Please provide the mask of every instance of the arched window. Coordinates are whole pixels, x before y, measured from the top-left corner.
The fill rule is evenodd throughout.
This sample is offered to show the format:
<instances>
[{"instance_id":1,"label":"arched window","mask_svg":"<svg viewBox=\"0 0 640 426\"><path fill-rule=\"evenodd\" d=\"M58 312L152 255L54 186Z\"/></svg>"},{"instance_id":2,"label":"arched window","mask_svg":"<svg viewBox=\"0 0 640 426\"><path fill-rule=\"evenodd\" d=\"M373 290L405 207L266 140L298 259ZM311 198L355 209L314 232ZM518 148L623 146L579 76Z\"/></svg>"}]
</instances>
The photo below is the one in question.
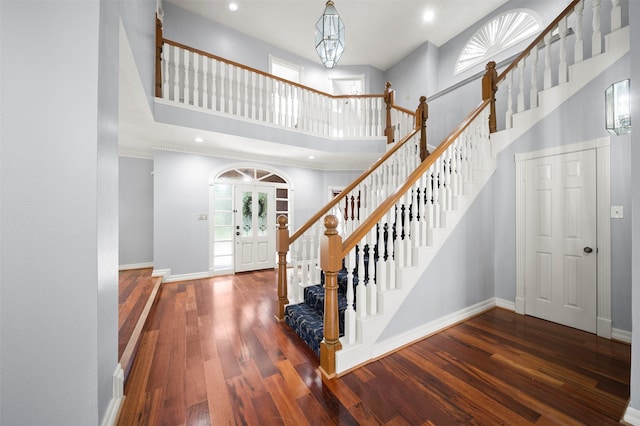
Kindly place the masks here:
<instances>
[{"instance_id":1,"label":"arched window","mask_svg":"<svg viewBox=\"0 0 640 426\"><path fill-rule=\"evenodd\" d=\"M542 22L537 13L531 10L517 9L499 15L481 27L467 42L461 52L456 63L454 73L456 75L480 63L484 63L497 54L518 43L534 35L543 29Z\"/></svg>"}]
</instances>

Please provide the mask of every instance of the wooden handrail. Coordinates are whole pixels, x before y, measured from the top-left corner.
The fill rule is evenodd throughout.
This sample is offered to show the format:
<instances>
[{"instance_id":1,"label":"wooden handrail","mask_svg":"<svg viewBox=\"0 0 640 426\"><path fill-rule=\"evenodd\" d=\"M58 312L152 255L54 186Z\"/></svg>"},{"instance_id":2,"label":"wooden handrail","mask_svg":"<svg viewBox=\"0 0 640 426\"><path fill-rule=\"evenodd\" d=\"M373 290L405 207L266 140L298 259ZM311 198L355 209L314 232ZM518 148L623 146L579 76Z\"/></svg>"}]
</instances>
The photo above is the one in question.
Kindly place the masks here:
<instances>
[{"instance_id":1,"label":"wooden handrail","mask_svg":"<svg viewBox=\"0 0 640 426\"><path fill-rule=\"evenodd\" d=\"M388 151L377 160L354 181L348 186L342 190L340 194L331 200L294 233L291 236L289 240L292 243L301 236L315 223L323 217L326 213L343 199L344 195L346 195L364 180L417 133L421 129L414 129L412 132L397 143Z\"/></svg>"},{"instance_id":2,"label":"wooden handrail","mask_svg":"<svg viewBox=\"0 0 640 426\"><path fill-rule=\"evenodd\" d=\"M164 43L186 50L190 51L203 56L252 72L269 78L275 80L324 96L335 99L356 98L382 98L383 94L368 94L346 95L333 95L304 85L299 83L293 82L258 69L247 66L221 57L168 39L163 39ZM406 110L411 114L413 114L413 112Z\"/></svg>"},{"instance_id":3,"label":"wooden handrail","mask_svg":"<svg viewBox=\"0 0 640 426\"><path fill-rule=\"evenodd\" d=\"M535 38L509 66L499 74L495 83L497 84L506 78L506 75L515 68L516 68L519 62L528 56L531 50L537 47L539 43L543 40L546 34L554 30L557 24L565 17L570 14L575 7L581 0L573 0L536 38Z\"/></svg>"},{"instance_id":4,"label":"wooden handrail","mask_svg":"<svg viewBox=\"0 0 640 426\"><path fill-rule=\"evenodd\" d=\"M344 240L342 248L341 258L344 258L366 235L391 208L420 178L435 162L458 137L478 116L482 111L490 102L490 100L485 100L464 119L444 140L408 177L402 186L386 199L380 205L372 214L367 217L353 233Z\"/></svg>"}]
</instances>

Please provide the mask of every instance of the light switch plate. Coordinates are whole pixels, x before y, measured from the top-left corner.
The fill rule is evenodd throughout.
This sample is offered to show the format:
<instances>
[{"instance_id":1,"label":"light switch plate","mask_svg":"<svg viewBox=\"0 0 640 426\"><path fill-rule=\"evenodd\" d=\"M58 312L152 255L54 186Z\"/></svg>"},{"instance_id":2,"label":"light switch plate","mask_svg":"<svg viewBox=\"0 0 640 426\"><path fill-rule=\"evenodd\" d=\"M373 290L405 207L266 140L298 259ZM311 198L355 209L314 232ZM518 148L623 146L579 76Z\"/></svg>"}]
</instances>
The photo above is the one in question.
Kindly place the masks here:
<instances>
[{"instance_id":1,"label":"light switch plate","mask_svg":"<svg viewBox=\"0 0 640 426\"><path fill-rule=\"evenodd\" d=\"M615 218L615 219L619 218L623 218L623 206L611 206L611 218Z\"/></svg>"}]
</instances>

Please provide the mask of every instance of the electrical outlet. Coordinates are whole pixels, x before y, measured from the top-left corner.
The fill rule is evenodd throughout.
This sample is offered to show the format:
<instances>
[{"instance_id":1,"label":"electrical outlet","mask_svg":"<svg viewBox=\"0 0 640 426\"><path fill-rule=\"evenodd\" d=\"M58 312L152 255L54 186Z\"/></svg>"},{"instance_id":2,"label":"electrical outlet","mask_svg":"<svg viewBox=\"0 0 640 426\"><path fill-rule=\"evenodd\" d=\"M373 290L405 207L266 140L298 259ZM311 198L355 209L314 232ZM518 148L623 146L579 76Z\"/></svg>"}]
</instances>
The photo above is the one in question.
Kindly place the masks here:
<instances>
[{"instance_id":1,"label":"electrical outlet","mask_svg":"<svg viewBox=\"0 0 640 426\"><path fill-rule=\"evenodd\" d=\"M198 220L207 220L207 215L205 214L199 214L198 216Z\"/></svg>"},{"instance_id":2,"label":"electrical outlet","mask_svg":"<svg viewBox=\"0 0 640 426\"><path fill-rule=\"evenodd\" d=\"M611 218L617 219L619 218L623 218L623 206L611 206Z\"/></svg>"}]
</instances>

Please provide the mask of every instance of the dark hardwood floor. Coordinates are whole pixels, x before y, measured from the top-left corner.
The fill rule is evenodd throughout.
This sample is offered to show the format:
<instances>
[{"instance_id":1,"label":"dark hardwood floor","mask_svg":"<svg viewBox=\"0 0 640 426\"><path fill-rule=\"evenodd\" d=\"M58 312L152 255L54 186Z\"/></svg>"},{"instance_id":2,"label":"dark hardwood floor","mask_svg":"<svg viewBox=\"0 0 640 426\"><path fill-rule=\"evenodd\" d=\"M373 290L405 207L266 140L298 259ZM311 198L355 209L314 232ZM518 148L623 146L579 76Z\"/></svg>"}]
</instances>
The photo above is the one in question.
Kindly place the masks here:
<instances>
[{"instance_id":1,"label":"dark hardwood floor","mask_svg":"<svg viewBox=\"0 0 640 426\"><path fill-rule=\"evenodd\" d=\"M141 343L125 387L125 396L118 425L278 425L332 424L357 425L477 424L602 425L618 423L625 409L629 393L630 347L622 343L606 340L590 334L500 309L491 310L333 380L323 381L317 369L318 361L287 326L274 320L276 289L274 271L264 271L163 285L143 333Z\"/></svg>"},{"instance_id":2,"label":"dark hardwood floor","mask_svg":"<svg viewBox=\"0 0 640 426\"><path fill-rule=\"evenodd\" d=\"M143 268L145 269L125 270L119 272L119 295L118 318L119 322L118 341L118 361L128 375L133 358L138 347L145 322L159 289L162 277L152 277L152 268Z\"/></svg>"}]
</instances>

